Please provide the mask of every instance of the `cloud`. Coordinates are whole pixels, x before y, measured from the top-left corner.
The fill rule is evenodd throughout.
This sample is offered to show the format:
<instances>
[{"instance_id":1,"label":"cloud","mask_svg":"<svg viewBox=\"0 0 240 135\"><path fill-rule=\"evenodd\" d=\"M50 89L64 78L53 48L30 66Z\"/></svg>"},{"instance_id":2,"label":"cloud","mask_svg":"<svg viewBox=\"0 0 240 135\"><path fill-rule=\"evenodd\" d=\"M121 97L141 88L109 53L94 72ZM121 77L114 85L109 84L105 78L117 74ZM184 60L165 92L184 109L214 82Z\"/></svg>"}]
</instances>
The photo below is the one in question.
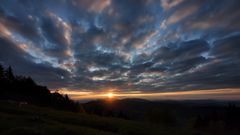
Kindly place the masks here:
<instances>
[{"instance_id":1,"label":"cloud","mask_svg":"<svg viewBox=\"0 0 240 135\"><path fill-rule=\"evenodd\" d=\"M0 24L0 35L3 37L11 37L11 33L1 22Z\"/></svg>"},{"instance_id":2,"label":"cloud","mask_svg":"<svg viewBox=\"0 0 240 135\"><path fill-rule=\"evenodd\" d=\"M24 21L22 18L14 16L8 15L5 11L0 8L0 21L1 27L3 27L4 27L5 31L4 33L9 35L10 32L16 32L25 37L31 39L36 39L39 35L38 31L36 27L37 26L35 21L30 18L29 16L25 16Z\"/></svg>"},{"instance_id":3,"label":"cloud","mask_svg":"<svg viewBox=\"0 0 240 135\"><path fill-rule=\"evenodd\" d=\"M166 23L169 25L174 24L191 15L195 12L197 11L198 7L197 5L194 5L190 6L186 8L187 7L182 7L182 9L177 10L167 19Z\"/></svg>"},{"instance_id":4,"label":"cloud","mask_svg":"<svg viewBox=\"0 0 240 135\"><path fill-rule=\"evenodd\" d=\"M179 46L176 46L175 44L175 48L171 47L161 47L157 50L155 51L153 55L154 55L155 61L171 61L169 62L180 61L185 60L193 58L200 56L201 56L201 54L209 50L209 46L207 42L199 39L200 40L195 40L184 42L179 43Z\"/></svg>"},{"instance_id":5,"label":"cloud","mask_svg":"<svg viewBox=\"0 0 240 135\"><path fill-rule=\"evenodd\" d=\"M240 2L236 1L232 3L230 3L220 4L216 6L214 11L210 11L210 15L209 12L209 10L206 10L201 13L201 16L190 21L189 26L194 29L206 29L211 28L224 27L222 28L228 27L228 29L236 29L240 27L236 21L236 17L237 19L240 15L240 13L237 6L239 3ZM212 4L214 4L213 2ZM229 21L226 21L227 20Z\"/></svg>"},{"instance_id":6,"label":"cloud","mask_svg":"<svg viewBox=\"0 0 240 135\"><path fill-rule=\"evenodd\" d=\"M204 33L207 38L211 38L212 35L215 35L215 37L221 37L227 34L228 34L239 31L239 26L238 19L240 15L239 9L237 5L239 5L239 1L234 1L227 3L222 1L218 4L216 4L214 0L207 2L201 2L200 6L202 10L198 12L195 13L195 15L188 19L185 19L182 24L184 28L182 32L192 32L192 31L200 33ZM213 8L208 8L208 7L212 7Z\"/></svg>"},{"instance_id":7,"label":"cloud","mask_svg":"<svg viewBox=\"0 0 240 135\"><path fill-rule=\"evenodd\" d=\"M111 0L90 0L92 1L86 0L74 0L72 1L73 5L77 6L81 8L86 8L86 10L90 11L88 12L93 12L97 13L101 12L106 8L111 5Z\"/></svg>"},{"instance_id":8,"label":"cloud","mask_svg":"<svg viewBox=\"0 0 240 135\"><path fill-rule=\"evenodd\" d=\"M238 36L228 37L228 38L215 41L214 45L215 45L210 51L210 55L213 57L208 59L207 60L203 58L202 59L197 65L190 63L188 64L192 66L191 70L182 74L179 74L170 80L166 82L168 85L172 84L176 84L175 89L180 89L184 90L201 88L202 89L226 88L229 87L239 87L239 85L236 80L238 80L240 76L239 76L238 72L239 66L239 60L237 60L240 56L233 52L236 52L240 49L237 47L239 35ZM184 65L183 67L185 68L188 66ZM195 63L198 60L194 60Z\"/></svg>"},{"instance_id":9,"label":"cloud","mask_svg":"<svg viewBox=\"0 0 240 135\"><path fill-rule=\"evenodd\" d=\"M167 10L172 8L182 3L183 2L185 1L183 0L161 0L161 5L164 10Z\"/></svg>"},{"instance_id":10,"label":"cloud","mask_svg":"<svg viewBox=\"0 0 240 135\"><path fill-rule=\"evenodd\" d=\"M1 38L0 39L0 61L6 66L7 66L11 65L16 73L18 74L22 74L24 75L33 77L37 82L43 85L47 85L51 88L56 88L65 86L68 83L67 80L69 73L59 68L55 68L50 65L52 64L46 63L36 63L33 61L34 59L20 48L13 42L7 39ZM62 76L66 78L66 80L62 80L61 78ZM49 79L46 79L46 75L47 77Z\"/></svg>"},{"instance_id":11,"label":"cloud","mask_svg":"<svg viewBox=\"0 0 240 135\"><path fill-rule=\"evenodd\" d=\"M236 80L239 80L239 27L239 14L238 1L222 1L212 0L208 1L162 0L78 0L65 1L67 0L19 1L9 1L5 0L0 5L0 61L6 65L12 65L18 74L30 75L40 83L48 86L51 88L61 88L78 90L99 91L109 88L117 89L120 91L129 91L134 90L146 92L157 91L176 91L187 90L225 88L240 88Z\"/></svg>"},{"instance_id":12,"label":"cloud","mask_svg":"<svg viewBox=\"0 0 240 135\"><path fill-rule=\"evenodd\" d=\"M233 36L226 37L222 39L218 40L213 43L214 47L213 46L211 53L209 54L216 58L229 59L234 60L239 58L240 54L238 53L240 50L240 46L237 44L240 44L240 34L235 34L237 35L231 35ZM233 59L234 58L236 59Z\"/></svg>"}]
</instances>

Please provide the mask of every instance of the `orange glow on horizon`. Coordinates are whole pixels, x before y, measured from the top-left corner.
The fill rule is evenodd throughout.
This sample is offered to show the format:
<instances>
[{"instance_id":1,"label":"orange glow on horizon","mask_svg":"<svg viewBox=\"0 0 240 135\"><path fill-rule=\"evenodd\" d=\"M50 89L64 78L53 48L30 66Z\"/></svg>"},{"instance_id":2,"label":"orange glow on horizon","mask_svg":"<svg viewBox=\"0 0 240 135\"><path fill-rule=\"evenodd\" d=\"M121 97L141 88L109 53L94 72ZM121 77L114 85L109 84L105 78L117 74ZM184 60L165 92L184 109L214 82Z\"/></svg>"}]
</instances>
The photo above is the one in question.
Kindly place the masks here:
<instances>
[{"instance_id":1,"label":"orange glow on horizon","mask_svg":"<svg viewBox=\"0 0 240 135\"><path fill-rule=\"evenodd\" d=\"M113 98L113 93L108 93L107 96L109 98Z\"/></svg>"},{"instance_id":2,"label":"orange glow on horizon","mask_svg":"<svg viewBox=\"0 0 240 135\"><path fill-rule=\"evenodd\" d=\"M236 88L235 89L231 88L227 88L229 89L223 89L203 90L181 91L169 92L155 92L149 93L141 91L126 91L128 92L115 91L113 94L112 90L106 92L102 91L98 92L91 91L65 90L61 90L61 94L68 94L72 99L77 100L87 100L102 99L106 98L110 99L117 98L115 99L128 98L138 98L160 100L173 100L202 99L208 99L219 100L217 99L224 100L240 100L240 89Z\"/></svg>"}]
</instances>

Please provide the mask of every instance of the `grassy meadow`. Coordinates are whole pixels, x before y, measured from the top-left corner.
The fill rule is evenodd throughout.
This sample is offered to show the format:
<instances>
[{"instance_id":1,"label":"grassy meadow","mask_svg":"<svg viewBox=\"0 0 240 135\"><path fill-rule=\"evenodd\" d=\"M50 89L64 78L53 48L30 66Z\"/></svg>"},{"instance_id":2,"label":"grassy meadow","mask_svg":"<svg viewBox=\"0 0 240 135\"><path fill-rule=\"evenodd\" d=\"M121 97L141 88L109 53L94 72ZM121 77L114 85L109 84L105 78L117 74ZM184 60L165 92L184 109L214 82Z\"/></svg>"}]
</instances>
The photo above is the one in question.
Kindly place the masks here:
<instances>
[{"instance_id":1,"label":"grassy meadow","mask_svg":"<svg viewBox=\"0 0 240 135\"><path fill-rule=\"evenodd\" d=\"M95 116L96 115L83 114L56 110L48 108L32 106L33 105L19 105L19 103L11 101L0 101L0 134L3 135L158 135L181 134L185 135L192 134L196 134L196 131L186 128L167 127L159 125L155 125L148 123L126 120L116 118Z\"/></svg>"}]
</instances>

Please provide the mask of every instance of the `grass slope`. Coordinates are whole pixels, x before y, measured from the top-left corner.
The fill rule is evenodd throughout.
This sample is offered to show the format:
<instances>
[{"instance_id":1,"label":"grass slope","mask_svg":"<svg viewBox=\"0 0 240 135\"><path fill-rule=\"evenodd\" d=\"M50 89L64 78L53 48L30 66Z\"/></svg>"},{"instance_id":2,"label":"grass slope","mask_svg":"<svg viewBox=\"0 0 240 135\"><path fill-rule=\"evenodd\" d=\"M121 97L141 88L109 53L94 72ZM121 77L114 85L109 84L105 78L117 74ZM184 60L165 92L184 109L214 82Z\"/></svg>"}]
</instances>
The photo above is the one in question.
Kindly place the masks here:
<instances>
[{"instance_id":1,"label":"grass slope","mask_svg":"<svg viewBox=\"0 0 240 135\"><path fill-rule=\"evenodd\" d=\"M0 101L0 134L3 135L54 135L52 134L61 135L153 135L160 134L158 135L179 134L185 134L183 135L192 134L196 134L192 130L186 129L181 129L159 126L161 125L154 125L147 123L143 123L139 122L106 117L101 117L93 115L75 113L55 110L48 108L40 107L29 105L25 105L19 106L19 103L14 102Z\"/></svg>"}]
</instances>

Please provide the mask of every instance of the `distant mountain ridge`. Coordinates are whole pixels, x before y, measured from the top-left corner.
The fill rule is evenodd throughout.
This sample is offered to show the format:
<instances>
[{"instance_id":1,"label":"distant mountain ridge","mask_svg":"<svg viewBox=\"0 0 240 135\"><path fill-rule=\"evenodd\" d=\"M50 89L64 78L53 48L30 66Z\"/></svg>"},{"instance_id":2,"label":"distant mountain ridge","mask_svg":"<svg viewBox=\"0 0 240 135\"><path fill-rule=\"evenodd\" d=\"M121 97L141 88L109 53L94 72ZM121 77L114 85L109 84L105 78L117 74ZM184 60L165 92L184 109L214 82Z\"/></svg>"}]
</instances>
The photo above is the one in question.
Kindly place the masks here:
<instances>
[{"instance_id":1,"label":"distant mountain ridge","mask_svg":"<svg viewBox=\"0 0 240 135\"><path fill-rule=\"evenodd\" d=\"M227 122L234 117L234 121L240 124L240 116L238 115L240 112L240 101L230 101L232 102L227 101L205 100L190 100L178 101L174 100L156 101L144 100L146 99L125 98L127 99L112 100L109 103L108 99L91 101L83 104L82 105L84 109L87 113L103 116L119 117L121 118L140 121L158 122L169 125L181 125L181 122L188 121L192 119L196 119L200 116L207 122L211 122L213 117L217 117L221 121Z\"/></svg>"}]
</instances>

